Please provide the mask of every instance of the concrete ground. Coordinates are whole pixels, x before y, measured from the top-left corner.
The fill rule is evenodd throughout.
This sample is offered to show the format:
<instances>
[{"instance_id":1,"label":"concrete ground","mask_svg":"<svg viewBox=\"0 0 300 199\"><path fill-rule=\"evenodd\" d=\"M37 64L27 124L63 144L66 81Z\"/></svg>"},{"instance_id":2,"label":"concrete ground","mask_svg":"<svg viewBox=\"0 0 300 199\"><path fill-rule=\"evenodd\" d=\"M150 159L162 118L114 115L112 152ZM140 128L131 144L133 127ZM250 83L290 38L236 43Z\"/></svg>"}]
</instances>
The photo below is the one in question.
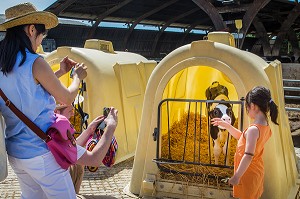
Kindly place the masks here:
<instances>
[{"instance_id":1,"label":"concrete ground","mask_svg":"<svg viewBox=\"0 0 300 199\"><path fill-rule=\"evenodd\" d=\"M123 193L123 189L129 182L131 178L132 167L133 163L133 158L113 166L112 168L100 167L96 172L92 173L86 169L83 181L81 186L80 193L83 197L79 197L77 198L94 199L128 199L133 198ZM8 177L2 182L0 182L0 199L20 199L20 189L18 181L16 176L13 171L9 165L8 172Z\"/></svg>"},{"instance_id":2,"label":"concrete ground","mask_svg":"<svg viewBox=\"0 0 300 199\"><path fill-rule=\"evenodd\" d=\"M79 195L77 199L131 199L133 198L123 193L123 189L127 186L130 181L132 172L133 158L130 159L113 166L112 168L101 167L94 173L92 173L87 170L85 170L84 178L81 187L80 192L81 198ZM9 165L8 176L3 182L0 182L0 199L20 199L20 191L19 184L17 180L16 176ZM295 153L296 151L298 165L300 165L300 148L295 147Z\"/></svg>"}]
</instances>

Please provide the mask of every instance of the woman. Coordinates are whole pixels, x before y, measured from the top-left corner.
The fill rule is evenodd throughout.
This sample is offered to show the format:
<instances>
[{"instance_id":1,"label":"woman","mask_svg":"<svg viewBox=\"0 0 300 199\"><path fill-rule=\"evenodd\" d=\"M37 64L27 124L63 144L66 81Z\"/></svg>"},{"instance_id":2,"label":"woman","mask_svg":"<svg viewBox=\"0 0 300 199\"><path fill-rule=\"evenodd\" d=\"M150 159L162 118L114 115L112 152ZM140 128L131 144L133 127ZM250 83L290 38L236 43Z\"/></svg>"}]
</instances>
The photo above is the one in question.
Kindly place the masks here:
<instances>
[{"instance_id":1,"label":"woman","mask_svg":"<svg viewBox=\"0 0 300 199\"><path fill-rule=\"evenodd\" d=\"M71 104L77 94L80 81L86 77L86 66L77 63L67 57L62 60L60 64L60 70L55 73L53 73L50 67L44 59L35 53L43 38L46 34L47 30L57 26L58 20L54 14L42 11L37 11L35 7L29 3L24 3L9 8L5 11L6 21L0 25L0 30L6 30L6 35L0 44L0 87L14 105L45 132L55 121L55 116L54 111L56 104L54 98L65 104ZM59 166L43 141L12 113L10 109L6 107L4 101L0 98L0 110L5 120L6 126L5 132L6 146L9 162L17 176L21 187L21 198L39 199L44 198L76 198L76 196L70 175L68 170L64 170ZM78 164L85 164L92 165L100 162L94 157L95 155L100 158L105 156L105 152L101 151L109 148L111 138L117 125L117 110L113 108L107 118L101 117L100 120L105 120L107 125L103 143L101 143L93 153L86 151L83 147L77 146L78 154ZM73 81L67 89L59 80L58 77L69 71L74 66Z\"/></svg>"}]
</instances>

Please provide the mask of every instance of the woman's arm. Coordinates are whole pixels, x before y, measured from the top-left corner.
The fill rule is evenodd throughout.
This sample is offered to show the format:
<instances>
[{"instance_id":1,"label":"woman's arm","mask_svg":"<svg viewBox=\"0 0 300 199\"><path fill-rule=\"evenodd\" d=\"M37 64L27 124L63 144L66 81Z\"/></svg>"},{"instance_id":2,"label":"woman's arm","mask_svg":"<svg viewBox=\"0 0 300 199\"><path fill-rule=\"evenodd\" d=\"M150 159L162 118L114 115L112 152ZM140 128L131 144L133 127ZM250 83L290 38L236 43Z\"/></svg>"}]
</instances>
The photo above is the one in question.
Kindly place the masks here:
<instances>
[{"instance_id":1,"label":"woman's arm","mask_svg":"<svg viewBox=\"0 0 300 199\"><path fill-rule=\"evenodd\" d=\"M241 131L237 129L227 122L219 118L215 118L211 119L213 125L216 126L221 126L225 128L227 129L225 130L229 130L228 131L234 138L238 140L240 137L242 133Z\"/></svg>"},{"instance_id":2,"label":"woman's arm","mask_svg":"<svg viewBox=\"0 0 300 199\"><path fill-rule=\"evenodd\" d=\"M73 80L70 86L67 88L61 83L54 73L49 65L43 58L39 57L35 61L33 65L33 75L36 80L37 81L56 99L61 102L69 105L70 104L72 103L74 99L78 92L78 88L80 84L80 81L85 78L87 74L86 71L86 67L82 64L76 64L74 72Z\"/></svg>"},{"instance_id":3,"label":"woman's arm","mask_svg":"<svg viewBox=\"0 0 300 199\"><path fill-rule=\"evenodd\" d=\"M234 175L229 181L230 184L235 185L239 184L240 179L244 174L248 168L252 161L252 159L254 155L256 147L256 144L259 137L259 131L257 127L253 126L252 126L248 128L248 129L245 133L246 144L245 151L245 152L237 169Z\"/></svg>"}]
</instances>

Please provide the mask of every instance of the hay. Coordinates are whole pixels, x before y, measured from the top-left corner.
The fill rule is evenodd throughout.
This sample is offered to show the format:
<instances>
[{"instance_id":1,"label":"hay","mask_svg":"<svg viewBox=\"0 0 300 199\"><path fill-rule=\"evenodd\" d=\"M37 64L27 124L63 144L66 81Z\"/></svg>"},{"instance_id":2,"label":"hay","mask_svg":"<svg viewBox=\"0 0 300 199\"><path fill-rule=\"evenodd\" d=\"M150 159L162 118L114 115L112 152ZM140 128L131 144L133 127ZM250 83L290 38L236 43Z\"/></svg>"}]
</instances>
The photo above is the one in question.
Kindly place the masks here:
<instances>
[{"instance_id":1,"label":"hay","mask_svg":"<svg viewBox=\"0 0 300 199\"><path fill-rule=\"evenodd\" d=\"M76 133L74 135L76 139L81 133L81 118L80 114L76 111L74 111L74 116L73 116L69 119L71 123L74 127L76 131Z\"/></svg>"},{"instance_id":2,"label":"hay","mask_svg":"<svg viewBox=\"0 0 300 199\"><path fill-rule=\"evenodd\" d=\"M220 180L231 176L233 176L233 168L221 168L213 166L204 166L198 164L214 164L213 145L213 141L208 134L208 122L206 116L201 115L201 127L200 124L200 114L196 114L196 121L194 112L189 114L185 113L182 116L179 121L175 121L171 126L169 132L163 134L161 140L161 158L170 160L192 162L196 164L160 164L160 166L172 172L160 171L160 177L169 180L182 181L191 183L204 184L209 186L213 185L218 187L221 186L229 186ZM238 141L233 138L230 140L229 161L229 166L233 166L235 149ZM219 165L225 165L225 158L222 152L219 158ZM187 118L188 120L188 131L186 131L187 127ZM237 121L234 126L238 126ZM189 174L182 175L182 173L187 173ZM210 156L209 154L209 150L211 150Z\"/></svg>"}]
</instances>

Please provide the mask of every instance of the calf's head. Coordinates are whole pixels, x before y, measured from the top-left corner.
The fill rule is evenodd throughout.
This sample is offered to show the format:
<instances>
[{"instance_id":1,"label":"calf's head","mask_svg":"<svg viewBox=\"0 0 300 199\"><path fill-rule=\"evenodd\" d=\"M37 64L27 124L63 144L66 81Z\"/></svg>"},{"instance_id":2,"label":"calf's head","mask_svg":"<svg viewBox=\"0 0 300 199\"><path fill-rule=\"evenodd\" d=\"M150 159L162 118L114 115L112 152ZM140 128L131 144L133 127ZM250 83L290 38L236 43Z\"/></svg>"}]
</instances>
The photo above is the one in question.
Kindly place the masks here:
<instances>
[{"instance_id":1,"label":"calf's head","mask_svg":"<svg viewBox=\"0 0 300 199\"><path fill-rule=\"evenodd\" d=\"M209 112L209 116L211 119L216 118L220 118L225 121L231 124L232 125L234 124L236 119L232 110L232 108L230 104L225 103L223 104L221 103L217 105L210 111ZM225 128L221 126L217 126L221 129L225 129Z\"/></svg>"}]
</instances>

